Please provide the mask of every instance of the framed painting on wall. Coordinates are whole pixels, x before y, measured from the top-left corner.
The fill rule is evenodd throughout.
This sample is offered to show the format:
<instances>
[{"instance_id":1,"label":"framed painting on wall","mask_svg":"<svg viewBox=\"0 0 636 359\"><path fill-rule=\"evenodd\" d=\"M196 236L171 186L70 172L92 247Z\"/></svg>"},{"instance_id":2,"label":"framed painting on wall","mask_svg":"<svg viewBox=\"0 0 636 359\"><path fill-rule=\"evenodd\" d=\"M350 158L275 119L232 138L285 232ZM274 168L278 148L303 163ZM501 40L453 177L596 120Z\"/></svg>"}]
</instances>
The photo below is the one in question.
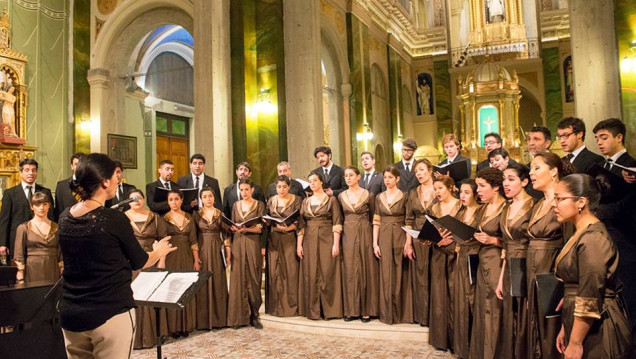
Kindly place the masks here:
<instances>
[{"instance_id":1,"label":"framed painting on wall","mask_svg":"<svg viewBox=\"0 0 636 359\"><path fill-rule=\"evenodd\" d=\"M108 154L113 160L117 160L121 162L125 168L137 169L137 137L112 134L107 134Z\"/></svg>"}]
</instances>

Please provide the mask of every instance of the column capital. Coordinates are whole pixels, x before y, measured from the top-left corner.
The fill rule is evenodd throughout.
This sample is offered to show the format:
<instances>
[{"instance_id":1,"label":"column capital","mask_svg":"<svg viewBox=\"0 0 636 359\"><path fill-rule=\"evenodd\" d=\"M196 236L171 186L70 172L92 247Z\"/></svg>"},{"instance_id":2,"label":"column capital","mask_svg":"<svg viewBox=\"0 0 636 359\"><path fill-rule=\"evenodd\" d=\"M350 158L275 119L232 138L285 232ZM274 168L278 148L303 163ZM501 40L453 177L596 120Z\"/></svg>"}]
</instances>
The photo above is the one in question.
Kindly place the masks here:
<instances>
[{"instance_id":1,"label":"column capital","mask_svg":"<svg viewBox=\"0 0 636 359\"><path fill-rule=\"evenodd\" d=\"M347 97L351 96L352 92L352 85L347 83L348 84L342 84L341 87L341 92L342 96Z\"/></svg>"},{"instance_id":2,"label":"column capital","mask_svg":"<svg viewBox=\"0 0 636 359\"><path fill-rule=\"evenodd\" d=\"M110 83L110 71L106 69L100 68L96 68L92 69L89 69L87 75L87 79L91 87L95 86L96 87L107 88Z\"/></svg>"}]
</instances>

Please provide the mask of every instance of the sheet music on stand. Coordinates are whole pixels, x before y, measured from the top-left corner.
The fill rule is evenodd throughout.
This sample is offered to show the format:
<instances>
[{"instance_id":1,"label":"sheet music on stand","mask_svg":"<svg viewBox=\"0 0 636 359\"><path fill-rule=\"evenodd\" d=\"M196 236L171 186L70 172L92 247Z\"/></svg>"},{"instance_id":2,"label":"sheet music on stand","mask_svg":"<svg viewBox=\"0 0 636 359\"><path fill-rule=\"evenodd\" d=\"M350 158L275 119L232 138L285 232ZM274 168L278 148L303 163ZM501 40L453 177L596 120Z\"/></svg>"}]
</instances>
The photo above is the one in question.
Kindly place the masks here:
<instances>
[{"instance_id":1,"label":"sheet music on stand","mask_svg":"<svg viewBox=\"0 0 636 359\"><path fill-rule=\"evenodd\" d=\"M152 271L139 272L139 275L131 285L135 301L138 305L166 307L167 308L183 308L187 303L207 280L211 277L211 272L198 272L194 271L186 272Z\"/></svg>"}]
</instances>

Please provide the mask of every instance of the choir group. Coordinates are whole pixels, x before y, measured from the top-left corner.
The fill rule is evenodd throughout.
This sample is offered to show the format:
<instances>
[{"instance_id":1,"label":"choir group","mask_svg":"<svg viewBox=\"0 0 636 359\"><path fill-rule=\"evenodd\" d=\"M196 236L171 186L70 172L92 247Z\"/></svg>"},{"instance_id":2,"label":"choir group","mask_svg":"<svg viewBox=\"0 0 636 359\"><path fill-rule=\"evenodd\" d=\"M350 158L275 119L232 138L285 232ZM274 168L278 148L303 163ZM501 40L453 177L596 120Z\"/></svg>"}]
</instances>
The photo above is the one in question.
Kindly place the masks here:
<instances>
[{"instance_id":1,"label":"choir group","mask_svg":"<svg viewBox=\"0 0 636 359\"><path fill-rule=\"evenodd\" d=\"M510 159L498 133L487 134L484 141L489 159L478 164L474 180L470 178L471 160L460 155L460 143L452 133L441 140L447 158L436 167L427 159L414 159L417 144L411 138L403 141L401 161L377 173L373 154L365 152L360 155L361 170L354 166L340 167L333 163L330 147L316 147L314 155L320 165L307 176L308 187L292 178L290 163L280 162L277 179L265 191L250 180L251 168L245 161L236 167L236 181L221 192L217 180L205 174L205 157L197 153L190 158L190 174L173 181L174 164L167 160L159 162L159 180L148 184L145 192L122 182L123 165L117 167L119 190L107 207L131 198L135 201L121 205L141 246L149 253L154 242L168 236L175 250L160 260L156 266L170 270L211 270L212 278L183 311L167 310L160 331L178 338L198 329L250 326L262 328L259 318L262 276L265 272L265 312L279 317L302 316L315 320L341 318L366 322L376 319L386 324L415 323L429 327L430 344L464 358L555 358L560 357L619 358L629 356L632 331L627 312L634 315L636 280L628 276L636 258L628 240L634 228L634 159L624 150L625 125L615 118L599 122L593 130L602 157L584 148L585 126L581 119L567 118L559 122L557 140L568 156L561 158L548 150L552 139L547 127L534 127L528 135L528 147L533 158L527 166ZM58 183L54 203L50 191L35 184L38 163L33 160L21 161L22 184L5 191L0 212L0 254L8 255L19 269L18 280L57 280L62 266L54 219L78 200L68 186L73 177ZM547 316L539 309L537 278L547 273L564 283L564 294L559 307L560 316ZM472 238L462 241L451 228L438 228L441 240L413 238L406 230L420 231L430 219L451 216L477 230ZM138 307L135 348L152 347L156 341L154 311ZM453 178L440 172L444 165L466 161L467 178ZM198 195L186 203L183 189L196 188ZM605 170L613 176L599 186L601 177L588 176ZM71 159L73 170L82 157L80 153ZM228 286L225 267L230 269Z\"/></svg>"}]
</instances>

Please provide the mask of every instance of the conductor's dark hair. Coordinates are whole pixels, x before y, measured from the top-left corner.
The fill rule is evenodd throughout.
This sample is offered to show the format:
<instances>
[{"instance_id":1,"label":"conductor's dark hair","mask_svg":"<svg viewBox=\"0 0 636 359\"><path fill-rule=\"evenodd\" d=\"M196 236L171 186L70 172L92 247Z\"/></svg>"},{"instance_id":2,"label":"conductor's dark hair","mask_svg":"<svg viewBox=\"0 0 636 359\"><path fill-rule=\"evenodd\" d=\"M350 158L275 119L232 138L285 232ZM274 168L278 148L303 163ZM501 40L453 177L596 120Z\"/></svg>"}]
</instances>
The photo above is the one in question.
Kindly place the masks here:
<instances>
[{"instance_id":1,"label":"conductor's dark hair","mask_svg":"<svg viewBox=\"0 0 636 359\"><path fill-rule=\"evenodd\" d=\"M349 170L353 171L356 175L360 175L360 171L357 167L349 165L350 166L346 166L344 170Z\"/></svg>"},{"instance_id":2,"label":"conductor's dark hair","mask_svg":"<svg viewBox=\"0 0 636 359\"><path fill-rule=\"evenodd\" d=\"M624 144L626 133L626 127L624 123L620 120L616 118L611 118L598 122L593 129L593 134L602 129L609 131L615 138L619 134L623 134L623 142Z\"/></svg>"},{"instance_id":3,"label":"conductor's dark hair","mask_svg":"<svg viewBox=\"0 0 636 359\"><path fill-rule=\"evenodd\" d=\"M135 188L133 190L129 191L128 196L130 199L133 194L138 194L141 198L145 198L145 195L141 189Z\"/></svg>"},{"instance_id":4,"label":"conductor's dark hair","mask_svg":"<svg viewBox=\"0 0 636 359\"><path fill-rule=\"evenodd\" d=\"M568 160L564 160L553 152L541 151L535 155L535 158L540 157L549 167L551 169L557 168L558 172L558 179L564 178L566 176L574 173L574 168L572 164Z\"/></svg>"},{"instance_id":5,"label":"conductor's dark hair","mask_svg":"<svg viewBox=\"0 0 636 359\"><path fill-rule=\"evenodd\" d=\"M484 138L485 139L489 137L494 137L497 143L501 144L502 143L502 139L500 135L498 133L494 132L490 132L485 135Z\"/></svg>"},{"instance_id":6,"label":"conductor's dark hair","mask_svg":"<svg viewBox=\"0 0 636 359\"><path fill-rule=\"evenodd\" d=\"M495 156L500 155L503 157L501 158L509 158L509 154L507 150L503 148L497 148L488 153L488 159L494 158Z\"/></svg>"},{"instance_id":7,"label":"conductor's dark hair","mask_svg":"<svg viewBox=\"0 0 636 359\"><path fill-rule=\"evenodd\" d=\"M22 171L24 166L29 165L35 166L36 170L38 169L39 165L37 161L31 158L25 158L19 162L19 166L20 172Z\"/></svg>"},{"instance_id":8,"label":"conductor's dark hair","mask_svg":"<svg viewBox=\"0 0 636 359\"><path fill-rule=\"evenodd\" d=\"M121 162L117 160L115 160L116 168L119 168L123 173L124 169L122 162Z\"/></svg>"},{"instance_id":9,"label":"conductor's dark hair","mask_svg":"<svg viewBox=\"0 0 636 359\"><path fill-rule=\"evenodd\" d=\"M530 180L529 174L529 170L530 171L528 167L522 164L517 163L513 163L508 165L504 172L507 170L511 170L515 171L517 175L520 179L522 182L525 178L526 179Z\"/></svg>"},{"instance_id":10,"label":"conductor's dark hair","mask_svg":"<svg viewBox=\"0 0 636 359\"><path fill-rule=\"evenodd\" d=\"M84 156L85 156L85 154L81 152L77 152L72 155L70 159L70 163L72 164L75 159L79 160L80 159Z\"/></svg>"},{"instance_id":11,"label":"conductor's dark hair","mask_svg":"<svg viewBox=\"0 0 636 359\"><path fill-rule=\"evenodd\" d=\"M159 167L160 168L165 165L167 164L170 165L174 165L174 164L171 160L165 159L161 161L160 160Z\"/></svg>"},{"instance_id":12,"label":"conductor's dark hair","mask_svg":"<svg viewBox=\"0 0 636 359\"><path fill-rule=\"evenodd\" d=\"M504 180L503 172L496 168L487 167L477 172L476 177L484 180L492 187L497 187L502 190L503 178Z\"/></svg>"},{"instance_id":13,"label":"conductor's dark hair","mask_svg":"<svg viewBox=\"0 0 636 359\"><path fill-rule=\"evenodd\" d=\"M99 153L91 153L79 159L75 173L75 180L71 180L70 185L70 189L79 195L82 200L86 200L92 197L95 192L101 187L104 181L110 179L114 174L116 167L116 163L107 155Z\"/></svg>"},{"instance_id":14,"label":"conductor's dark hair","mask_svg":"<svg viewBox=\"0 0 636 359\"><path fill-rule=\"evenodd\" d=\"M332 155L332 151L330 147L326 146L318 146L320 147L316 147L314 151L314 157L317 158L317 154L320 152L324 153L329 156L330 156Z\"/></svg>"},{"instance_id":15,"label":"conductor's dark hair","mask_svg":"<svg viewBox=\"0 0 636 359\"><path fill-rule=\"evenodd\" d=\"M315 170L310 172L307 178L309 179L312 176L317 176L320 182L323 184L325 183L325 178L323 174L319 171Z\"/></svg>"},{"instance_id":16,"label":"conductor's dark hair","mask_svg":"<svg viewBox=\"0 0 636 359\"><path fill-rule=\"evenodd\" d=\"M199 193L199 198L202 199L202 196L204 192L210 192L215 197L214 192L212 188L208 186L204 186Z\"/></svg>"},{"instance_id":17,"label":"conductor's dark hair","mask_svg":"<svg viewBox=\"0 0 636 359\"><path fill-rule=\"evenodd\" d=\"M190 161L188 162L192 163L195 159L201 160L204 164L206 163L206 159L205 158L202 154L198 153L195 154L194 154L190 157Z\"/></svg>"},{"instance_id":18,"label":"conductor's dark hair","mask_svg":"<svg viewBox=\"0 0 636 359\"><path fill-rule=\"evenodd\" d=\"M239 189L242 184L246 184L250 186L250 188L254 188L254 184L252 180L248 178L242 178L244 179L240 179L238 183Z\"/></svg>"},{"instance_id":19,"label":"conductor's dark hair","mask_svg":"<svg viewBox=\"0 0 636 359\"><path fill-rule=\"evenodd\" d=\"M536 127L532 127L529 132L534 133L539 133L539 132L543 134L545 142L546 141L552 141L551 132L547 127L541 126L534 126Z\"/></svg>"},{"instance_id":20,"label":"conductor's dark hair","mask_svg":"<svg viewBox=\"0 0 636 359\"><path fill-rule=\"evenodd\" d=\"M598 208L601 198L601 194L596 180L592 176L585 174L577 173L566 176L559 181L563 182L572 196L580 197L584 197L588 199L589 207L590 211L595 212Z\"/></svg>"},{"instance_id":21,"label":"conductor's dark hair","mask_svg":"<svg viewBox=\"0 0 636 359\"><path fill-rule=\"evenodd\" d=\"M291 181L289 177L285 175L281 175L277 177L276 182L276 183L280 182L284 182L285 183L289 186L291 186Z\"/></svg>"},{"instance_id":22,"label":"conductor's dark hair","mask_svg":"<svg viewBox=\"0 0 636 359\"><path fill-rule=\"evenodd\" d=\"M557 129L566 129L571 126L574 134L583 133L582 139L585 139L586 128L585 124L582 119L574 117L566 117L560 121L557 125Z\"/></svg>"}]
</instances>

